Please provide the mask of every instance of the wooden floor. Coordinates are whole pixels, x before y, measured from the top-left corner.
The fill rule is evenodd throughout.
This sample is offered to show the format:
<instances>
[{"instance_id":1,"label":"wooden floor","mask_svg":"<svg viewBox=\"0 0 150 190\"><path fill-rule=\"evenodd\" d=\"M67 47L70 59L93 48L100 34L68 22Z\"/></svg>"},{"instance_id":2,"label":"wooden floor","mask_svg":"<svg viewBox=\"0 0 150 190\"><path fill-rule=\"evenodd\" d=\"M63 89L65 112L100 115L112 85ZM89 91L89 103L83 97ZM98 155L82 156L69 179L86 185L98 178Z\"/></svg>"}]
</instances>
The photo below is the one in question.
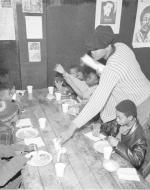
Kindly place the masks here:
<instances>
[{"instance_id":1,"label":"wooden floor","mask_svg":"<svg viewBox=\"0 0 150 190\"><path fill-rule=\"evenodd\" d=\"M54 100L50 101L45 98L48 92L46 88L42 90L34 91L33 98L29 100L27 94L25 94L21 101L23 103L25 110L22 115L22 118L30 118L32 123L34 127L38 129L39 133L45 144L41 149L46 151L52 154L53 158L52 162L46 166L40 167L34 167L26 165L22 172L24 184L24 189L47 190L53 190L57 189L64 190L81 190L91 190L102 189L106 190L127 189L150 189L150 185L140 176L141 181L138 182L119 180L115 171L111 173L105 170L102 165L103 161L103 154L96 152L93 148L93 142L83 135L83 134L91 129L88 126L85 128L77 132L73 138L64 145L67 149L67 156L65 157L65 161L67 165L65 169L64 177L60 178L56 176L55 168L56 158L56 153L52 139L60 135L61 132L66 130L73 117L69 115L62 112L61 105ZM113 154L111 159L117 160L121 167L128 167L130 163L128 163L117 154ZM38 118L45 117L47 118L46 128L43 130L39 129Z\"/></svg>"}]
</instances>

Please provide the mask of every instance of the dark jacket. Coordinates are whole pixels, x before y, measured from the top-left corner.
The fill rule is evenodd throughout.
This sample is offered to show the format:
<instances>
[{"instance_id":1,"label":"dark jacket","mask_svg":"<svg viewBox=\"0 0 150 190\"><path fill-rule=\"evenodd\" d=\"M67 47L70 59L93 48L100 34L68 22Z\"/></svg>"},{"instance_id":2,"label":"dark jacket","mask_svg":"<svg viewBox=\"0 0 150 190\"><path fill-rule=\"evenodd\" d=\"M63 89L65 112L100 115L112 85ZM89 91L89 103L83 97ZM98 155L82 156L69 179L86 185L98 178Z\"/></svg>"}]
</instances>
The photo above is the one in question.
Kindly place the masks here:
<instances>
[{"instance_id":1,"label":"dark jacket","mask_svg":"<svg viewBox=\"0 0 150 190\"><path fill-rule=\"evenodd\" d=\"M4 145L0 144L0 188L9 182L9 180L13 178L17 173L18 172L22 169L25 164L26 164L27 160L24 156L16 156L15 150L16 151L21 151L23 152L25 147L24 145L18 144L8 145ZM8 158L10 157L14 157L9 161L4 160L3 158Z\"/></svg>"},{"instance_id":2,"label":"dark jacket","mask_svg":"<svg viewBox=\"0 0 150 190\"><path fill-rule=\"evenodd\" d=\"M145 157L147 147L147 143L143 129L137 121L136 125L134 125L126 135L121 135L121 141L119 141L118 145L114 149L116 153L117 153L130 162L135 168L139 169L142 164L143 164ZM116 121L111 122L107 123L101 125L101 132L108 136L113 136L115 137L118 133L120 127L121 126L117 125Z\"/></svg>"},{"instance_id":3,"label":"dark jacket","mask_svg":"<svg viewBox=\"0 0 150 190\"><path fill-rule=\"evenodd\" d=\"M136 126L135 124L126 135L121 135L121 141L120 141L114 151L123 157L131 163L135 168L139 169L143 162L145 157L146 152L147 144L144 132L142 128L139 123L136 123Z\"/></svg>"}]
</instances>

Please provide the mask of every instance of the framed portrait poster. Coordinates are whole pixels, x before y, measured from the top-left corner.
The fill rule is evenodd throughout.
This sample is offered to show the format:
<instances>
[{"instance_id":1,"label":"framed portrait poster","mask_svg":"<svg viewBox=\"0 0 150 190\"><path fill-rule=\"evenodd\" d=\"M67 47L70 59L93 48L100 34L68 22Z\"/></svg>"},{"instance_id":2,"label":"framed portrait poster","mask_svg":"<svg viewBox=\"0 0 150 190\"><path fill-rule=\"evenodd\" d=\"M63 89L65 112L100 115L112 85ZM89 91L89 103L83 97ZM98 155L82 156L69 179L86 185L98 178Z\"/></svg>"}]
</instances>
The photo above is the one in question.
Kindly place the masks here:
<instances>
[{"instance_id":1,"label":"framed portrait poster","mask_svg":"<svg viewBox=\"0 0 150 190\"><path fill-rule=\"evenodd\" d=\"M139 0L138 2L136 18L135 23L134 31L133 35L132 46L135 48L150 47L150 0Z\"/></svg>"},{"instance_id":2,"label":"framed portrait poster","mask_svg":"<svg viewBox=\"0 0 150 190\"><path fill-rule=\"evenodd\" d=\"M115 34L118 34L120 30L121 10L122 12L122 0L98 0L96 1L96 5L95 22L95 28L99 25L110 25L112 28Z\"/></svg>"},{"instance_id":3,"label":"framed portrait poster","mask_svg":"<svg viewBox=\"0 0 150 190\"><path fill-rule=\"evenodd\" d=\"M42 0L22 0L22 10L23 12L32 13L43 13L43 4Z\"/></svg>"}]
</instances>

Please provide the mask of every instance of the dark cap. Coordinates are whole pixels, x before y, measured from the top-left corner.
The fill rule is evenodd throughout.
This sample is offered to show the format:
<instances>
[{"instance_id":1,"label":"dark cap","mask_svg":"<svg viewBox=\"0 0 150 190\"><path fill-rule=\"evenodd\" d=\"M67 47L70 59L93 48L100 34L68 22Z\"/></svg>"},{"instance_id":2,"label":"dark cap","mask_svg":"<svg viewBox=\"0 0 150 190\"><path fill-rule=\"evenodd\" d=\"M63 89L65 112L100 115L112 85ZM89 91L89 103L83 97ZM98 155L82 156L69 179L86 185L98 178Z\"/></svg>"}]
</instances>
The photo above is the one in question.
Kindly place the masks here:
<instances>
[{"instance_id":1,"label":"dark cap","mask_svg":"<svg viewBox=\"0 0 150 190\"><path fill-rule=\"evenodd\" d=\"M106 48L110 43L111 45L113 41L115 36L111 27L109 26L103 25L99 25L94 31L90 37L89 35L89 37L86 41L86 45L87 49L91 51L93 50L102 49Z\"/></svg>"},{"instance_id":2,"label":"dark cap","mask_svg":"<svg viewBox=\"0 0 150 190\"><path fill-rule=\"evenodd\" d=\"M129 116L137 117L137 108L135 104L135 103L130 100L125 100L121 101L116 107L116 110L123 113L128 117Z\"/></svg>"}]
</instances>

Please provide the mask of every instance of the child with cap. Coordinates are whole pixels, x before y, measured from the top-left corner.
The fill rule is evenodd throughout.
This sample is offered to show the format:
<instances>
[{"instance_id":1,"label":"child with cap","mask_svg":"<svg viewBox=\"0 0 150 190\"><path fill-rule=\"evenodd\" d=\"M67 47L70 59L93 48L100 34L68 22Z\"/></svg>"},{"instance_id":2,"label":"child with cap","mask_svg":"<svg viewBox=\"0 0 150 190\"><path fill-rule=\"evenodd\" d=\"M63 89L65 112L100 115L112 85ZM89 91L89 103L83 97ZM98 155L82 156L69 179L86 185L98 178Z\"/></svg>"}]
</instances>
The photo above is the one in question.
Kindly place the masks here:
<instances>
[{"instance_id":1,"label":"child with cap","mask_svg":"<svg viewBox=\"0 0 150 190\"><path fill-rule=\"evenodd\" d=\"M57 72L62 73L63 76L65 80L71 87L77 95L79 99L83 99L88 100L92 94L95 90L97 86L99 81L99 77L97 76L96 72L95 72L92 70L88 71L90 72L86 74L84 72L85 80L82 80L78 78L74 74L70 74L66 72L62 65L58 64L56 68L55 69Z\"/></svg>"},{"instance_id":2,"label":"child with cap","mask_svg":"<svg viewBox=\"0 0 150 190\"><path fill-rule=\"evenodd\" d=\"M118 135L115 137L110 136L109 135L108 140L111 146L114 147L115 152L116 152L129 161L135 168L139 169L143 162L145 157L147 145L145 135L143 130L137 119L137 110L136 106L132 101L128 100L122 100L116 107L116 120L119 125L120 125L120 129Z\"/></svg>"}]
</instances>

